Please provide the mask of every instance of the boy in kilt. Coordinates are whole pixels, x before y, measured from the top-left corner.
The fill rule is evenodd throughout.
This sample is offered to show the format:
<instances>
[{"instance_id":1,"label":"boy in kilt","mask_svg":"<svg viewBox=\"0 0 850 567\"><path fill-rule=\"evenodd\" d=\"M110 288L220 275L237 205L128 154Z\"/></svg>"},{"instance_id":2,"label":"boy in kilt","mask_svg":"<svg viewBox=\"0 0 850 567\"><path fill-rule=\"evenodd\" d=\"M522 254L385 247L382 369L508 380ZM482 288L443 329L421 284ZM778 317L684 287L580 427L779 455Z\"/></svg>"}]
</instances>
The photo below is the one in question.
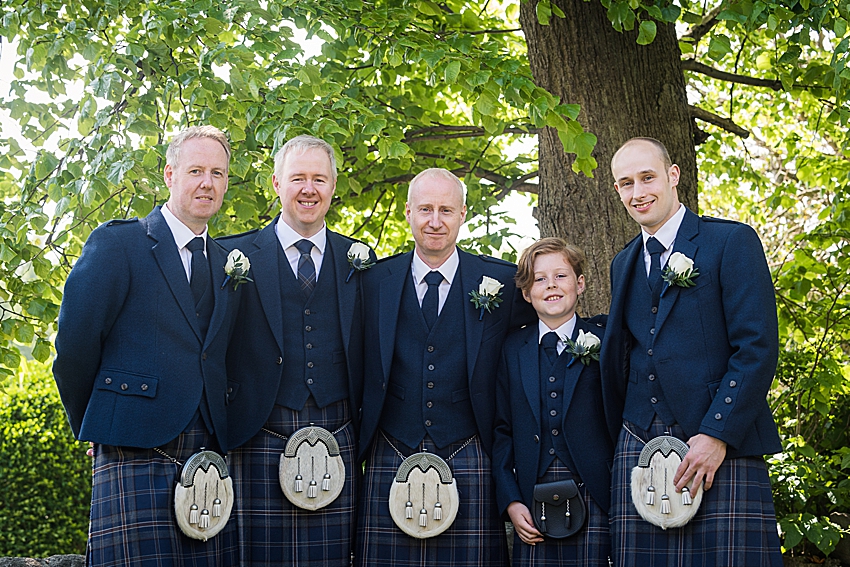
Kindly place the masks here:
<instances>
[{"instance_id":1,"label":"boy in kilt","mask_svg":"<svg viewBox=\"0 0 850 567\"><path fill-rule=\"evenodd\" d=\"M524 297L536 310L539 322L509 334L503 347L497 382L497 407L493 456L493 472L499 509L508 514L515 528L512 563L513 567L608 567L610 552L608 513L610 498L610 469L613 459L614 443L605 424L598 358L604 327L586 322L575 314L576 304L585 287L583 252L558 238L542 238L525 250L519 260L516 282ZM540 532L544 524L539 513L533 518L533 490L536 485L572 479L586 507L586 519L582 528L572 535L558 539Z\"/></svg>"},{"instance_id":2,"label":"boy in kilt","mask_svg":"<svg viewBox=\"0 0 850 567\"><path fill-rule=\"evenodd\" d=\"M437 168L423 171L411 181L405 212L415 243L415 251L382 260L363 275L365 333L370 339L366 364L359 457L366 460L364 486L359 507L355 564L363 567L404 566L502 567L508 563L504 527L497 508L491 472L491 456L495 403L495 372L499 352L508 329L533 321L532 314L513 283L515 265L493 258L471 255L456 248L458 234L466 215L465 186L452 172ZM453 524L437 536L421 539L405 534L392 520L388 500L396 473L404 459L420 451L440 456L450 468L459 493L459 510ZM418 513L420 524L439 521L436 515ZM483 290L482 284L491 280L493 286ZM471 291L478 295L475 303L469 299Z\"/></svg>"},{"instance_id":3,"label":"boy in kilt","mask_svg":"<svg viewBox=\"0 0 850 567\"><path fill-rule=\"evenodd\" d=\"M227 355L229 440L236 449L230 455L236 483L236 509L239 538L240 567L292 565L302 567L348 567L351 561L355 504L362 469L356 465L356 411L360 406L363 346L359 269L374 261L374 253L365 246L328 229L325 220L334 194L337 172L333 147L317 137L302 135L289 140L276 154L273 184L282 206L280 215L262 230L220 239L225 248L242 250L250 262L250 283L245 284L234 336ZM311 425L326 429L337 442L346 474L341 493L325 507L309 511L293 504L283 492L279 476L281 456L294 432ZM357 252L369 261L355 263Z\"/></svg>"},{"instance_id":4,"label":"boy in kilt","mask_svg":"<svg viewBox=\"0 0 850 567\"><path fill-rule=\"evenodd\" d=\"M782 566L782 561L768 473L763 456L782 449L766 396L774 376L778 354L778 334L774 290L761 243L752 228L741 223L697 216L678 201L679 170L661 143L651 138L636 138L628 141L615 153L611 166L620 200L643 231L614 258L611 268L612 303L600 357L608 422L613 431L620 427L612 475L612 541L615 565L747 566ZM687 443L689 450L672 479L671 498L680 498L683 487L693 492L704 482L703 500L695 516L684 527L662 529L641 519L632 501L629 482L643 445L658 435L672 435Z\"/></svg>"},{"instance_id":5,"label":"boy in kilt","mask_svg":"<svg viewBox=\"0 0 850 567\"><path fill-rule=\"evenodd\" d=\"M225 279L226 251L207 235L207 221L219 211L226 188L230 149L225 135L213 126L190 127L176 135L167 149L164 179L171 192L167 203L142 219L111 221L93 231L67 280L60 312L53 371L74 435L93 442L94 459L92 505L86 563L95 566L215 566L236 564L235 520L226 523L222 531L207 541L189 538L180 531L175 517L174 494L182 463L203 448L219 452L227 449L225 354L235 318L240 290L220 285Z\"/></svg>"}]
</instances>

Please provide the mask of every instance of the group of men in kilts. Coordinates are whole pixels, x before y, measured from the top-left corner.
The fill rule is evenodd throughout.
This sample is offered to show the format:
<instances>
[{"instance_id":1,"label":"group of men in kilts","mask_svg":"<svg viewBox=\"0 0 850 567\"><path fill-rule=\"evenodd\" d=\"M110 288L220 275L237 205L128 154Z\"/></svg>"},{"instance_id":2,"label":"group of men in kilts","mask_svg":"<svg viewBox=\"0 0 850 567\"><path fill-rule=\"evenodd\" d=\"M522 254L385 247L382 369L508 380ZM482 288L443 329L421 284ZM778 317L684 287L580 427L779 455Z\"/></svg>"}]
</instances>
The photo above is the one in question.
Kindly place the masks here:
<instances>
[{"instance_id":1,"label":"group of men in kilts","mask_svg":"<svg viewBox=\"0 0 850 567\"><path fill-rule=\"evenodd\" d=\"M325 219L333 199L338 172L333 147L313 136L294 137L277 152L272 183L281 204L281 214L263 229L214 241L207 236L207 221L220 210L226 193L230 147L222 131L206 125L181 131L169 145L164 175L170 198L144 218L110 222L93 231L66 283L56 342L55 377L76 437L94 442L93 494L87 565L349 566L401 565L502 566L508 563L503 514L496 506L491 468L497 363L507 333L535 322L535 314L514 284L515 265L500 260L466 253L456 246L466 214L466 186L447 169L427 169L411 179L405 210L415 250L378 261L363 245L328 229ZM601 352L603 411L612 443L611 557L615 565L776 565L781 559L764 456L781 448L765 399L775 369L778 338L772 287L759 240L746 225L696 216L677 202L678 170L659 141L644 138L627 141L612 162L616 188L629 213L644 230L612 263L613 302ZM678 436L691 446L674 481L677 489L705 481L707 491L699 514L685 527L664 531L639 519L630 500L629 478L642 444L660 433ZM389 514L388 493L403 459L419 452L435 453L448 463L457 483L460 505L452 526L434 538L416 539L400 531ZM183 462L203 448L226 455L235 495L233 514L221 532L206 541L185 537L176 524L173 497ZM293 433L311 425L332 433L346 469L341 494L325 508L309 511L289 502L279 482L280 457ZM640 286L658 255L643 245L652 236L663 245L660 267L674 251L687 255L699 270L693 288L670 286L661 302L643 306ZM480 286L487 277L501 284L486 307L481 305ZM246 258L246 272L233 271L232 254Z\"/></svg>"}]
</instances>

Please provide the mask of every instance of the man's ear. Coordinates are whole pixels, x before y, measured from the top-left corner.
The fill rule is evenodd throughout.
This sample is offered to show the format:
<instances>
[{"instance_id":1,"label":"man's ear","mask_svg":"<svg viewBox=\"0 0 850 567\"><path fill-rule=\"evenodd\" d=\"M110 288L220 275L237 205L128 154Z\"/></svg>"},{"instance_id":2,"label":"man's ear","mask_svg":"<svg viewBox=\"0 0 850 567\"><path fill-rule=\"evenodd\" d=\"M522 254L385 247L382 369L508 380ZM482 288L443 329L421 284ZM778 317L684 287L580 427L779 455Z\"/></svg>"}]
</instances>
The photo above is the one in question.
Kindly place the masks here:
<instances>
[{"instance_id":1,"label":"man's ear","mask_svg":"<svg viewBox=\"0 0 850 567\"><path fill-rule=\"evenodd\" d=\"M668 174L668 179L669 177L671 187L675 187L678 185L680 177L680 170L678 165L674 164L669 168Z\"/></svg>"}]
</instances>

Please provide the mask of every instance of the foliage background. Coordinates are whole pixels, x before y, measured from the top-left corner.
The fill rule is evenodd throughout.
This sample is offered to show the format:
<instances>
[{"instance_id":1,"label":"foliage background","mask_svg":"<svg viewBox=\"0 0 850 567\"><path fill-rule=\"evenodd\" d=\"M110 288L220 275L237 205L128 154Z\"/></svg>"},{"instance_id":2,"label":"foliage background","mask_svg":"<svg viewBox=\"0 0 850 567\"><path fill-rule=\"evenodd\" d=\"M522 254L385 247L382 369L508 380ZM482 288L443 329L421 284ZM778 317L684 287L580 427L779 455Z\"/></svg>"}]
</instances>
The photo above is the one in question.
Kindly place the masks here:
<instances>
[{"instance_id":1,"label":"foliage background","mask_svg":"<svg viewBox=\"0 0 850 567\"><path fill-rule=\"evenodd\" d=\"M161 174L168 135L188 124L209 123L228 131L234 146L230 186L222 212L211 223L212 234L232 233L266 224L278 211L271 187L271 155L288 138L308 131L333 143L342 170L329 225L373 245L381 256L411 247L403 217L404 186L414 173L428 166L446 166L466 179L475 238L464 244L480 252L516 255L504 238L515 230L508 215L496 215L494 206L512 191L537 192L537 154L511 151L513 141L534 139L541 128L554 128L580 175L608 175L604 167L594 170L596 136L582 127L581 109L534 85L528 65L526 44L518 26L519 3L490 1L228 0L220 1L132 0L7 0L0 8L0 36L17 41L16 65L3 106L21 130L21 137L0 136L0 373L11 395L56 402L34 361L49 362L63 283L91 229L109 218L143 216L168 198ZM849 509L850 438L848 287L850 283L850 140L848 136L848 0L719 0L711 2L589 0L599 5L616 29L638 31L636 49L654 38L656 27L676 21L689 100L701 122L698 149L701 212L750 222L763 238L776 285L783 350L771 400L786 450L769 460L785 548L791 554L830 553L841 534L829 515ZM51 413L37 430L44 439L67 438L67 427ZM296 28L324 41L319 53L307 56L292 31ZM539 0L533 4L540 22L564 15L555 1ZM61 487L40 492L63 505L68 502ZM27 556L46 552L41 539L28 542ZM40 423L23 412L4 424ZM10 515L1 515L0 528L5 534ZM621 96L621 89L598 96ZM88 483L87 466L79 478Z\"/></svg>"}]
</instances>

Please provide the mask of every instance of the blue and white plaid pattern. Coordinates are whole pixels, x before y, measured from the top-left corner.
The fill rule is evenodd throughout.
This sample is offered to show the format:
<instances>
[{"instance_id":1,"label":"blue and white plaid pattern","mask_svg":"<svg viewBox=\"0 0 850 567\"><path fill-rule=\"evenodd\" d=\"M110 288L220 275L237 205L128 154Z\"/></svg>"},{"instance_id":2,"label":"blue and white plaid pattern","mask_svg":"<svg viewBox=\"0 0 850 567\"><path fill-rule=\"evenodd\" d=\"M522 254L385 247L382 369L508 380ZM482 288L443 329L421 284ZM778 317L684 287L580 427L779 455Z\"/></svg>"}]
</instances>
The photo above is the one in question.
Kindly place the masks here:
<instances>
[{"instance_id":1,"label":"blue and white plaid pattern","mask_svg":"<svg viewBox=\"0 0 850 567\"><path fill-rule=\"evenodd\" d=\"M279 461L287 442L262 430L242 447L231 452L229 456L236 486L236 502L234 508L238 529L241 567L279 566L294 567L348 567L350 563L355 516L354 494L358 484L352 464L356 454L353 429L351 423L335 435L346 470L346 480L340 496L327 507L314 511L308 511L294 506L285 497L279 483ZM299 412L276 405L264 428L288 437L301 428L313 424L333 432L349 422L350 418L347 400L319 409L311 396L303 409Z\"/></svg>"},{"instance_id":2,"label":"blue and white plaid pattern","mask_svg":"<svg viewBox=\"0 0 850 567\"><path fill-rule=\"evenodd\" d=\"M504 523L499 516L495 499L490 460L477 437L448 463L456 480L460 499L460 509L452 526L438 536L426 539L416 539L402 532L395 524L390 516L388 500L391 485L402 460L379 433L367 459L362 497L359 506L355 565L362 567L392 566L503 567L508 565ZM438 453L435 444L427 436L417 450ZM450 454L462 446L462 441L438 452Z\"/></svg>"},{"instance_id":3,"label":"blue and white plaid pattern","mask_svg":"<svg viewBox=\"0 0 850 567\"><path fill-rule=\"evenodd\" d=\"M619 437L612 474L611 532L615 567L644 566L687 567L783 567L768 471L762 457L727 459L716 472L713 487L705 493L697 515L685 527L663 530L645 521L638 514L631 500L631 473L645 444L626 431L624 426ZM668 432L678 438L687 441L680 426L668 428L657 417L647 433L627 421L626 426L645 441Z\"/></svg>"},{"instance_id":4,"label":"blue and white plaid pattern","mask_svg":"<svg viewBox=\"0 0 850 567\"><path fill-rule=\"evenodd\" d=\"M181 532L176 522L173 509L174 489L178 481L181 467L151 449L139 449L101 445L95 445L91 518L87 554L87 565L99 567L115 566L152 567L220 567L238 564L235 517L231 516L230 521L220 533L206 542L189 538ZM159 449L183 463L202 447L215 448L215 443L200 418L196 423L172 442Z\"/></svg>"},{"instance_id":5,"label":"blue and white plaid pattern","mask_svg":"<svg viewBox=\"0 0 850 567\"><path fill-rule=\"evenodd\" d=\"M608 514L594 500L584 485L579 484L579 491L585 501L587 512L587 518L584 528L573 536L561 539L545 538L544 542L532 546L522 542L518 535L514 532L512 567L609 567L609 558L611 551ZM565 466L556 458L538 482L545 483L573 479L582 482Z\"/></svg>"}]
</instances>

